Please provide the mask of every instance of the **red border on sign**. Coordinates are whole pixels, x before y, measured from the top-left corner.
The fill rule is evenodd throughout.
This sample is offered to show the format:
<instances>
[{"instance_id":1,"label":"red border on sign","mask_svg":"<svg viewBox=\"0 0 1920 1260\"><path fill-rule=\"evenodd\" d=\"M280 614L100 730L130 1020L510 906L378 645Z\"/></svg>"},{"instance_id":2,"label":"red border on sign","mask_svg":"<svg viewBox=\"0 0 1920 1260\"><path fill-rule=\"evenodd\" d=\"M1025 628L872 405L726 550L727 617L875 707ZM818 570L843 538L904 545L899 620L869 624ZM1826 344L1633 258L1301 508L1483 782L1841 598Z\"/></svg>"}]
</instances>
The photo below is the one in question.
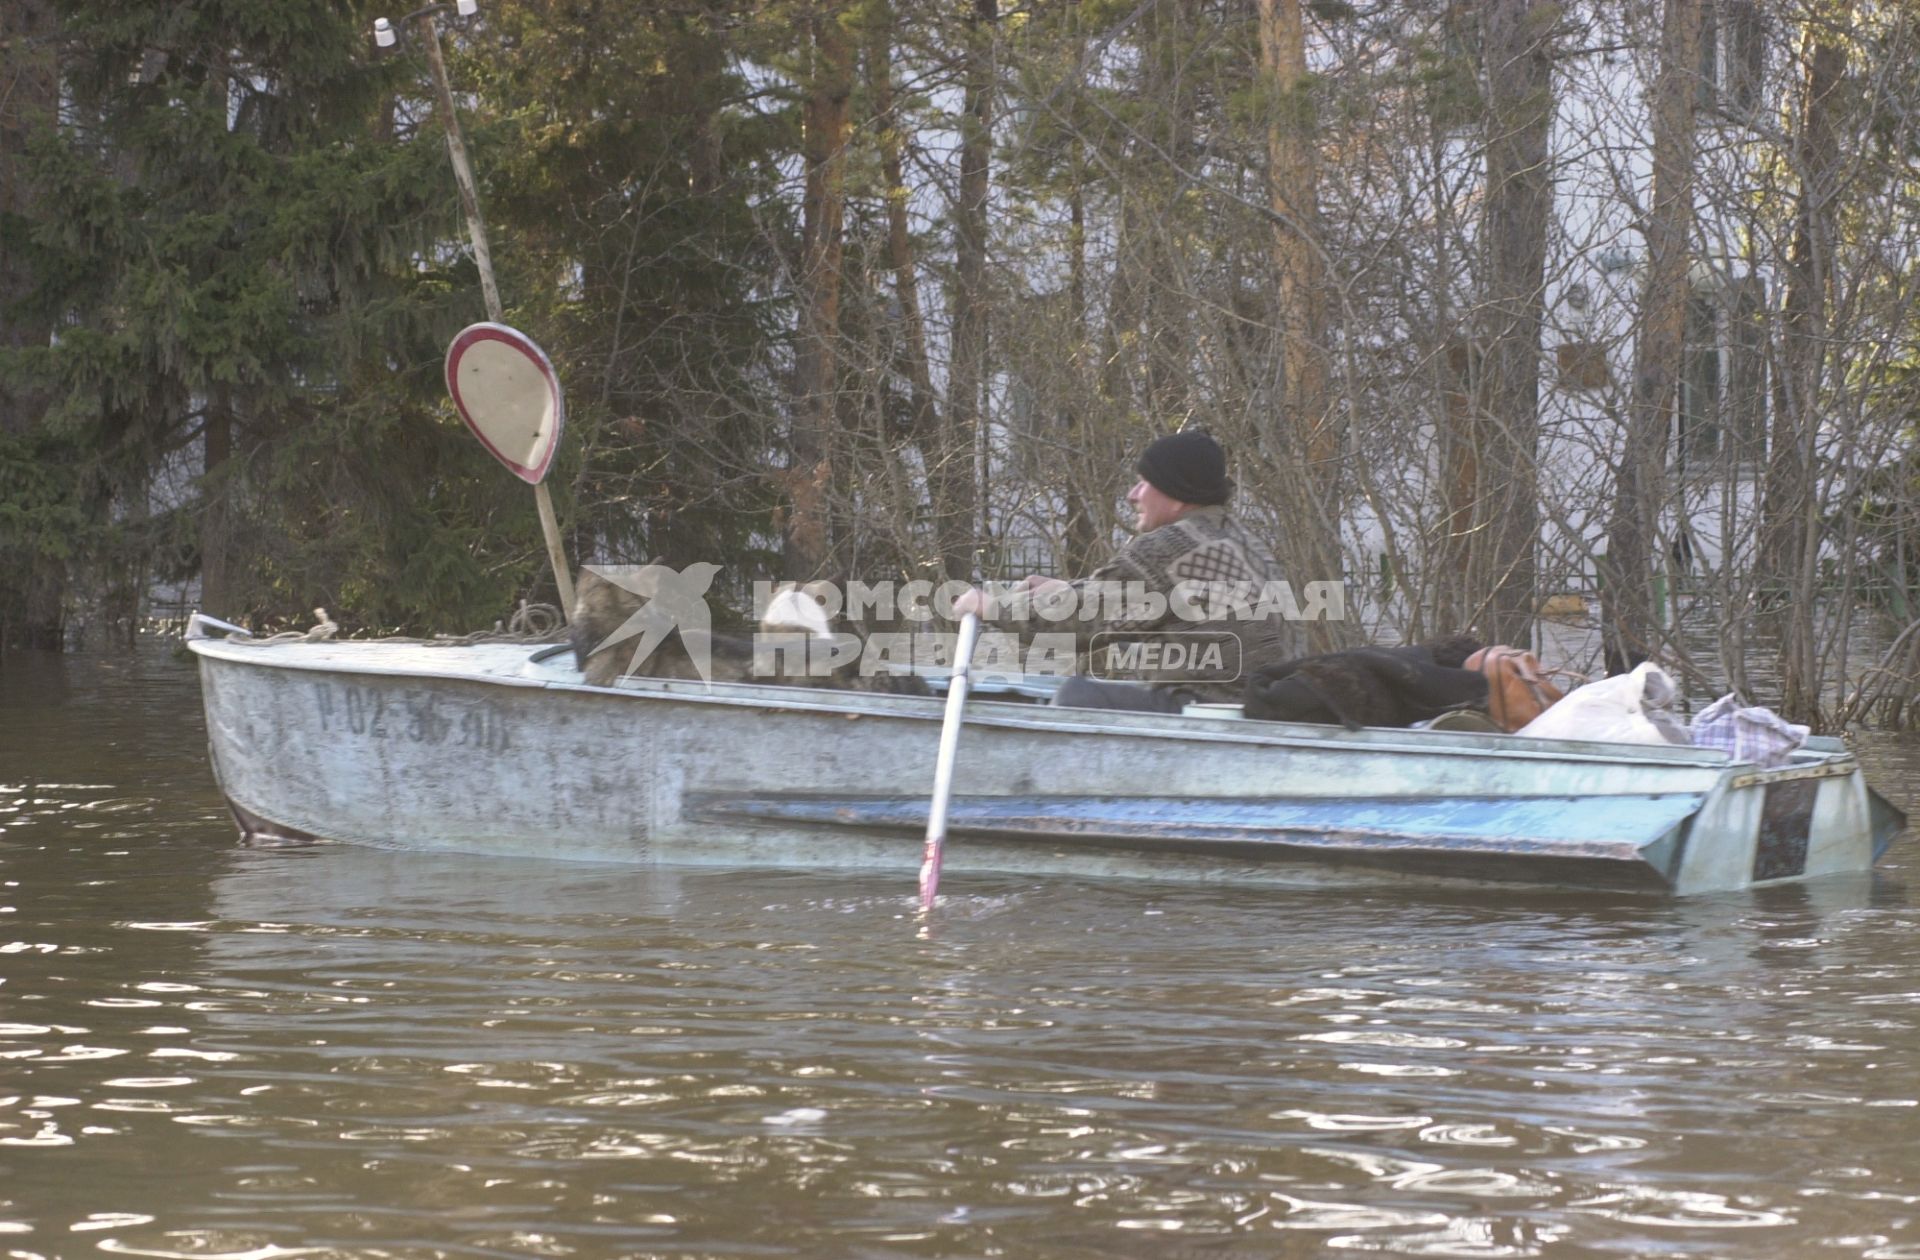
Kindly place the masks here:
<instances>
[{"instance_id":1,"label":"red border on sign","mask_svg":"<svg viewBox=\"0 0 1920 1260\"><path fill-rule=\"evenodd\" d=\"M463 423L491 454L518 477L529 484L537 484L544 479L564 432L565 412L562 391L551 362L537 344L518 330L502 324L483 322L469 326L455 337L447 353L444 370L447 387ZM546 382L554 408L554 427L544 456L536 468L522 465L497 449L474 422L460 391L458 375L459 361L467 349L481 341L499 341L518 351L535 365Z\"/></svg>"}]
</instances>

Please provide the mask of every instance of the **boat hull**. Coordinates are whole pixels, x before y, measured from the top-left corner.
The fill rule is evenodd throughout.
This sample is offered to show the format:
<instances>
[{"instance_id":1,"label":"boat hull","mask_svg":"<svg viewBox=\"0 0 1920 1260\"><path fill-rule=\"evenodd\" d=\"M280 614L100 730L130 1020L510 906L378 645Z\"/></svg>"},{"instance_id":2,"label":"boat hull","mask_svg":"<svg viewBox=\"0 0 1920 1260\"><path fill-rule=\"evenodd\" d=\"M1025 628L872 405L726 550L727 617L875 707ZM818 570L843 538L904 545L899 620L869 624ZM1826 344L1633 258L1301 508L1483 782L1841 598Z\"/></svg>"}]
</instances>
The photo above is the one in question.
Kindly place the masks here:
<instances>
[{"instance_id":1,"label":"boat hull","mask_svg":"<svg viewBox=\"0 0 1920 1260\"><path fill-rule=\"evenodd\" d=\"M1867 868L1905 819L1868 789L1851 754L1825 743L1782 770L1758 771L1713 752L1438 732L1360 731L978 701L968 707L949 822L948 869L1314 884L1451 880L1688 894ZM526 646L443 647L376 643L264 645L198 640L213 766L245 831L416 849L620 862L915 870L942 715L937 700L840 691L632 679L616 689L580 686L567 661L530 662Z\"/></svg>"}]
</instances>

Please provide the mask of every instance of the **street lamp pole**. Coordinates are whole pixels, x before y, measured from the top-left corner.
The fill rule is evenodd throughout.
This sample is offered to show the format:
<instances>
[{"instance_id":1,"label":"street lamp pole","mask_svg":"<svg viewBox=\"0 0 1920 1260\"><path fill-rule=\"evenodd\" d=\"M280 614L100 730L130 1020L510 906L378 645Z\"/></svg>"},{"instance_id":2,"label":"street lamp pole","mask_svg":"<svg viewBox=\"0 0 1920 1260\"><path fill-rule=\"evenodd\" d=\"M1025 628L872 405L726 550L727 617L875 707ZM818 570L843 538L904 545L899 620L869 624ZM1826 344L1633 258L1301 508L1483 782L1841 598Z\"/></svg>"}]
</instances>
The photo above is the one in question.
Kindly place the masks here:
<instances>
[{"instance_id":1,"label":"street lamp pole","mask_svg":"<svg viewBox=\"0 0 1920 1260\"><path fill-rule=\"evenodd\" d=\"M492 266L490 247L476 185L452 93L435 18L450 5L435 2L398 20L399 27L417 19L435 90L435 109L444 131L481 282L484 303L490 322L504 324L504 312ZM563 621L571 619L575 595L555 513L546 483L541 479L533 487L546 550L559 594ZM375 22L376 45L389 48L395 41L394 25L382 18ZM477 0L456 0L459 15L468 17L478 9Z\"/></svg>"},{"instance_id":2,"label":"street lamp pole","mask_svg":"<svg viewBox=\"0 0 1920 1260\"><path fill-rule=\"evenodd\" d=\"M503 308L493 271L486 227L482 216L476 184L455 107L434 13L443 6L434 5L418 14L421 37L435 88L436 112L443 128L481 280L483 296L489 319L495 322L504 322Z\"/></svg>"}]
</instances>

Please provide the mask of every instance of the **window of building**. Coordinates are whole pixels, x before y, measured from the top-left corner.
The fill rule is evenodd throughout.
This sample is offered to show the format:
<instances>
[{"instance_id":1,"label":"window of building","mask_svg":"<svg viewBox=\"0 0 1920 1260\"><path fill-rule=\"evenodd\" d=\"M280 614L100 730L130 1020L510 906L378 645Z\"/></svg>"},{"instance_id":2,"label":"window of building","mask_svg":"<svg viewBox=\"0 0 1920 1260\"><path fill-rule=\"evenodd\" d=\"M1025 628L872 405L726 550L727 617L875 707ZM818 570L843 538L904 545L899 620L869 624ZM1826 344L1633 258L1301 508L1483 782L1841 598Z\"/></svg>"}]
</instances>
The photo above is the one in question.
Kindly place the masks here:
<instances>
[{"instance_id":1,"label":"window of building","mask_svg":"<svg viewBox=\"0 0 1920 1260\"><path fill-rule=\"evenodd\" d=\"M1703 110L1750 116L1760 109L1766 60L1765 23L1755 0L1709 0L1705 7L1701 39L1697 107Z\"/></svg>"},{"instance_id":2,"label":"window of building","mask_svg":"<svg viewBox=\"0 0 1920 1260\"><path fill-rule=\"evenodd\" d=\"M1682 457L1690 462L1715 455L1719 452L1721 435L1720 414L1722 369L1717 319L1719 304L1716 296L1697 287L1688 301L1682 375L1679 399L1679 444Z\"/></svg>"},{"instance_id":3,"label":"window of building","mask_svg":"<svg viewBox=\"0 0 1920 1260\"><path fill-rule=\"evenodd\" d=\"M1697 465L1708 460L1754 465L1764 458L1766 415L1765 305L1764 285L1758 277L1745 275L1696 285L1688 304L1684 355L1678 402L1677 450L1682 463Z\"/></svg>"}]
</instances>

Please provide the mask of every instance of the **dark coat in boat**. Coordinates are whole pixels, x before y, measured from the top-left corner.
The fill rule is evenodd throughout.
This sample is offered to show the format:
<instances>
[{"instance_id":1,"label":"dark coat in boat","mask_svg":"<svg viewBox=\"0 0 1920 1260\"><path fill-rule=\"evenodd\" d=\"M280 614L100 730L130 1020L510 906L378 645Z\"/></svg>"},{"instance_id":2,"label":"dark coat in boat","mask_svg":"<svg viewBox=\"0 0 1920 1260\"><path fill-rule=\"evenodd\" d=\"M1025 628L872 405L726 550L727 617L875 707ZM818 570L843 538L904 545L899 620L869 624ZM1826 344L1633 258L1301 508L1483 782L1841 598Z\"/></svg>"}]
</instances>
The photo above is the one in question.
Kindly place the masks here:
<instances>
[{"instance_id":1,"label":"dark coat in boat","mask_svg":"<svg viewBox=\"0 0 1920 1260\"><path fill-rule=\"evenodd\" d=\"M1390 648L1366 647L1310 656L1256 669L1248 677L1244 715L1255 719L1344 725L1353 730L1362 727L1405 727L1455 709L1485 706L1488 693L1487 679L1477 671L1461 668L1466 658L1481 646L1466 636L1455 636L1426 643Z\"/></svg>"}]
</instances>

